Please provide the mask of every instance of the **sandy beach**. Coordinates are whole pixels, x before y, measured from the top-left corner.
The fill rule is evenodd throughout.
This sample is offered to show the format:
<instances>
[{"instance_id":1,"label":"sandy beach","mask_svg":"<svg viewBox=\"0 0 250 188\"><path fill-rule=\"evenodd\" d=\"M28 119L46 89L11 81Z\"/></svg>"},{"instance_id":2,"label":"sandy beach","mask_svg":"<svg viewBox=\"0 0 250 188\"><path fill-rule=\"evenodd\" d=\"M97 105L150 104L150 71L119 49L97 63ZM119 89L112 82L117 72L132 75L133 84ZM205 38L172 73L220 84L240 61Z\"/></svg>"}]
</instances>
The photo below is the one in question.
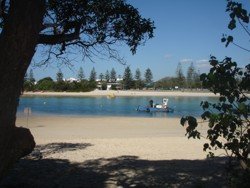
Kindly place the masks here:
<instances>
[{"instance_id":1,"label":"sandy beach","mask_svg":"<svg viewBox=\"0 0 250 188\"><path fill-rule=\"evenodd\" d=\"M93 90L95 91L87 92L24 92L23 96L107 96L111 95L118 96L134 96L132 97L141 96L163 96L161 97L167 96L188 96L193 97L197 96L201 97L202 96L206 97L206 96L210 97L217 96L212 93L208 91L192 91L194 92L188 91L157 91L151 90L153 91L146 90L148 91L136 90L120 90L116 91L112 90L109 91L105 90Z\"/></svg>"},{"instance_id":2,"label":"sandy beach","mask_svg":"<svg viewBox=\"0 0 250 188\"><path fill-rule=\"evenodd\" d=\"M34 136L37 146L32 154L19 161L6 178L0 183L0 187L106 187L110 188L119 187L221 187L225 185L224 169L225 161L220 159L206 160L206 153L202 151L202 146L206 139L196 140L190 139L189 141L185 136L185 129L179 123L179 118L149 118L127 117L90 117L68 116L31 116L28 120L24 117L18 117L17 122L18 126L28 127ZM201 124L198 129L204 133L207 128L207 124Z\"/></svg>"},{"instance_id":3,"label":"sandy beach","mask_svg":"<svg viewBox=\"0 0 250 188\"><path fill-rule=\"evenodd\" d=\"M185 129L179 123L179 118L150 118L116 117L82 117L48 116L42 117L31 117L28 121L28 125L35 138L37 145L40 145L52 143L89 143L91 146L83 150L54 154L46 157L65 159L76 162L80 162L91 159L116 157L124 155L128 155L137 156L142 159L156 160L171 159L203 159L207 156L202 150L202 146L205 140L194 140L192 139L188 140L185 136ZM27 119L21 116L16 123L27 127ZM206 129L206 125L202 124L199 129L204 132Z\"/></svg>"}]
</instances>

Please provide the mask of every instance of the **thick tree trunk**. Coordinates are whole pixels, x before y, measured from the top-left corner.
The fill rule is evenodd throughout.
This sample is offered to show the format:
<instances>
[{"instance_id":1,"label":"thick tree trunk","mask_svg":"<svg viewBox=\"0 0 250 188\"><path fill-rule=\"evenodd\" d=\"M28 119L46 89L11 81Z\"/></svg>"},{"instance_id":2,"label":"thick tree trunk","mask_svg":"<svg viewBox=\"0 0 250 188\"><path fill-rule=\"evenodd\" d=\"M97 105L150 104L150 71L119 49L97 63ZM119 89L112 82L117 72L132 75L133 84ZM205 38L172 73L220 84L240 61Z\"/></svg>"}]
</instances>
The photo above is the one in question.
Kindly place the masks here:
<instances>
[{"instance_id":1,"label":"thick tree trunk","mask_svg":"<svg viewBox=\"0 0 250 188\"><path fill-rule=\"evenodd\" d=\"M39 33L42 27L42 22L45 9L44 0L10 0L10 6L8 18L5 23L0 38L0 180L11 165L20 158L32 151L35 145L33 137L28 129L22 128L15 127L16 116L16 112L23 83L24 76L35 52Z\"/></svg>"}]
</instances>

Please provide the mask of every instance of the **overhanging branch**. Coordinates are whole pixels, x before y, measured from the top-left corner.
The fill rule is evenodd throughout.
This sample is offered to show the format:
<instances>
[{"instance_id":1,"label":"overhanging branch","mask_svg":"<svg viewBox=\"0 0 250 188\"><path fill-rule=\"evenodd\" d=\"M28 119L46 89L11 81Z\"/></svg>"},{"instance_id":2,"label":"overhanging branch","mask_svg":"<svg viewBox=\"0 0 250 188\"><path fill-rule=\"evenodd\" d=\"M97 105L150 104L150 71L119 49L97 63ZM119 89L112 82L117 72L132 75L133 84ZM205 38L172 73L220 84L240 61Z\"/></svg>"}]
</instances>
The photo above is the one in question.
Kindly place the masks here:
<instances>
[{"instance_id":1,"label":"overhanging branch","mask_svg":"<svg viewBox=\"0 0 250 188\"><path fill-rule=\"evenodd\" d=\"M79 33L73 33L71 34L66 34L50 35L40 34L39 36L38 43L41 44L51 45L60 44L62 43L71 41L79 39Z\"/></svg>"},{"instance_id":2,"label":"overhanging branch","mask_svg":"<svg viewBox=\"0 0 250 188\"><path fill-rule=\"evenodd\" d=\"M41 44L51 45L60 44L71 41L78 40L80 37L80 25L79 25L73 29L75 29L76 30L72 33L68 34L63 33L61 34L48 35L44 34L39 34L38 43Z\"/></svg>"}]
</instances>

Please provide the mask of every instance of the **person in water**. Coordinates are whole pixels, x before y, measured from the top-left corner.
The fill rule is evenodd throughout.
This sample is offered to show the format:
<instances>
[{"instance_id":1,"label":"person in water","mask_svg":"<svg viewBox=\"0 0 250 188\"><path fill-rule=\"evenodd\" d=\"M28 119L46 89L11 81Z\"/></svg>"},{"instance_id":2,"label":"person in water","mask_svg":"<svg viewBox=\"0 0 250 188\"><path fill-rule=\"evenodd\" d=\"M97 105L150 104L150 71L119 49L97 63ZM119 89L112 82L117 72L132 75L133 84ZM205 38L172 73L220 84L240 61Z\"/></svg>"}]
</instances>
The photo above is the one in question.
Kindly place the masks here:
<instances>
[{"instance_id":1,"label":"person in water","mask_svg":"<svg viewBox=\"0 0 250 188\"><path fill-rule=\"evenodd\" d=\"M153 102L152 98L149 102L149 106L152 107L153 107Z\"/></svg>"}]
</instances>

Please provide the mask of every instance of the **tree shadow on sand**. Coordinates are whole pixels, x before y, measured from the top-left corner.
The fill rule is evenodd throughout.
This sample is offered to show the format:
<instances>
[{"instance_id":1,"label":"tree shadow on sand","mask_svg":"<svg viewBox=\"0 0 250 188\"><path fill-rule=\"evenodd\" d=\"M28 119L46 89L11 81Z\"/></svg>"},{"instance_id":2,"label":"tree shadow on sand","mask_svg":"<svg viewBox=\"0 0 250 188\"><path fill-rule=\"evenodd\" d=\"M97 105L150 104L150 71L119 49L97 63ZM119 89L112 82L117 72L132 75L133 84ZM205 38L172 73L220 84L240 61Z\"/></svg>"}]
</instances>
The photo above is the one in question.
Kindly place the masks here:
<instances>
[{"instance_id":1,"label":"tree shadow on sand","mask_svg":"<svg viewBox=\"0 0 250 188\"><path fill-rule=\"evenodd\" d=\"M135 156L121 156L119 157L106 159L102 158L98 159L85 161L81 163L72 163L68 160L54 159L48 159L36 160L33 158L22 159L4 180L0 183L0 187L115 187L119 186L124 187L221 187L226 184L225 175L225 158L218 158L207 160L160 160L156 161L148 160L142 160ZM55 148L59 148L59 151L63 151L61 149L66 149L68 145L54 144ZM91 145L88 144L76 144L79 146L74 147L83 149Z\"/></svg>"},{"instance_id":2,"label":"tree shadow on sand","mask_svg":"<svg viewBox=\"0 0 250 188\"><path fill-rule=\"evenodd\" d=\"M24 158L27 159L32 159L39 160L46 156L51 155L57 153L61 153L70 151L81 150L86 148L87 147L92 146L92 144L86 143L67 143L61 142L63 143L57 142L59 143L52 143L41 145L37 145L32 153L26 157Z\"/></svg>"}]
</instances>

